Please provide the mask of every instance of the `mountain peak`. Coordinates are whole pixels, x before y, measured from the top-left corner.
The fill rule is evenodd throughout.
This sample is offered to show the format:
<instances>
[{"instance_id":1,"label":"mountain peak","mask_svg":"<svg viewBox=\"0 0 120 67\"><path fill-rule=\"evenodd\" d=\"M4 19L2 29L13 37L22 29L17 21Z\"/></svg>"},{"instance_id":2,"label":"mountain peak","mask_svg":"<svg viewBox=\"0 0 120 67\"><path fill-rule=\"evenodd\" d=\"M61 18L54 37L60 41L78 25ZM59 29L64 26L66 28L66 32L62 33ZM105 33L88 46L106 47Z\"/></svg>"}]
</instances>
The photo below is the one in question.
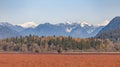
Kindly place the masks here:
<instances>
[{"instance_id":1,"label":"mountain peak","mask_svg":"<svg viewBox=\"0 0 120 67\"><path fill-rule=\"evenodd\" d=\"M26 22L22 24L18 24L18 25L23 27L26 28L33 28L37 26L37 24L33 22Z\"/></svg>"},{"instance_id":2,"label":"mountain peak","mask_svg":"<svg viewBox=\"0 0 120 67\"><path fill-rule=\"evenodd\" d=\"M7 22L0 22L0 25L5 26L11 26L13 25Z\"/></svg>"},{"instance_id":3,"label":"mountain peak","mask_svg":"<svg viewBox=\"0 0 120 67\"><path fill-rule=\"evenodd\" d=\"M114 18L113 18L107 26L110 27L115 28L117 28L115 29L120 28L120 17L118 16Z\"/></svg>"},{"instance_id":4,"label":"mountain peak","mask_svg":"<svg viewBox=\"0 0 120 67\"><path fill-rule=\"evenodd\" d=\"M90 26L92 25L88 23L84 21L85 22L81 22L80 25L82 27L86 26L86 25Z\"/></svg>"},{"instance_id":5,"label":"mountain peak","mask_svg":"<svg viewBox=\"0 0 120 67\"><path fill-rule=\"evenodd\" d=\"M116 18L117 20L119 18L120 20L120 16L116 16L114 19Z\"/></svg>"},{"instance_id":6,"label":"mountain peak","mask_svg":"<svg viewBox=\"0 0 120 67\"><path fill-rule=\"evenodd\" d=\"M120 16L118 16L114 18L110 21L113 23L113 22L120 23Z\"/></svg>"}]
</instances>

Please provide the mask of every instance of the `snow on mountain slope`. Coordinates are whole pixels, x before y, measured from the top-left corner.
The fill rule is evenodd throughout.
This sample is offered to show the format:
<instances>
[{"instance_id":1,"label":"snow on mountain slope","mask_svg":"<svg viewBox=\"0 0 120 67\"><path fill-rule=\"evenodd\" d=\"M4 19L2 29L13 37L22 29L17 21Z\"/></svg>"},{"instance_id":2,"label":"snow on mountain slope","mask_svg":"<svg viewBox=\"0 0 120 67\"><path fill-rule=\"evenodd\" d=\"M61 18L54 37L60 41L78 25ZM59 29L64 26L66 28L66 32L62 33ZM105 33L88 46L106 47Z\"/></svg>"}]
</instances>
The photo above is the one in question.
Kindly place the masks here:
<instances>
[{"instance_id":1,"label":"snow on mountain slope","mask_svg":"<svg viewBox=\"0 0 120 67\"><path fill-rule=\"evenodd\" d=\"M66 28L66 32L69 32L69 34L72 30L72 28Z\"/></svg>"},{"instance_id":2,"label":"snow on mountain slope","mask_svg":"<svg viewBox=\"0 0 120 67\"><path fill-rule=\"evenodd\" d=\"M90 26L92 25L88 23L84 21L85 22L81 22L80 25L82 27L86 26L86 25Z\"/></svg>"}]
</instances>

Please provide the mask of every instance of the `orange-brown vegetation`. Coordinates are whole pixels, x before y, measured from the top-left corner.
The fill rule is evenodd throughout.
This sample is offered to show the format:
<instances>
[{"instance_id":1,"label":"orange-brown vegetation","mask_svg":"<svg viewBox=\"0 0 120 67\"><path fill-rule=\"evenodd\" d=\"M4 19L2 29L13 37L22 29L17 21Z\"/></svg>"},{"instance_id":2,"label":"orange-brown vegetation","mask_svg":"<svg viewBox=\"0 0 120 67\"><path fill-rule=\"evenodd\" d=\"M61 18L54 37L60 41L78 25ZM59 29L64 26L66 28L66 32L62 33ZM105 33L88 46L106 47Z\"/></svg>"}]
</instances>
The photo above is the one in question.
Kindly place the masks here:
<instances>
[{"instance_id":1,"label":"orange-brown vegetation","mask_svg":"<svg viewBox=\"0 0 120 67\"><path fill-rule=\"evenodd\" d=\"M120 54L116 55L118 54L113 55L111 54L112 55L106 54L0 54L0 67L120 67Z\"/></svg>"}]
</instances>

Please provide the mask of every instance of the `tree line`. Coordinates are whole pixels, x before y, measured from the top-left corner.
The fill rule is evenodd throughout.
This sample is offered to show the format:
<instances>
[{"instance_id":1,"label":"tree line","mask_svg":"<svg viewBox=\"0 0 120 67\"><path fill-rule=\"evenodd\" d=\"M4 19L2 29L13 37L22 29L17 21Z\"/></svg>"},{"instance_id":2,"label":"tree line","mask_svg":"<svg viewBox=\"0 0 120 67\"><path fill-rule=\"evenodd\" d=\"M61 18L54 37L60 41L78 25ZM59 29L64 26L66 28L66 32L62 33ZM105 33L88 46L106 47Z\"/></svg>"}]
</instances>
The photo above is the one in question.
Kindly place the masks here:
<instances>
[{"instance_id":1,"label":"tree line","mask_svg":"<svg viewBox=\"0 0 120 67\"><path fill-rule=\"evenodd\" d=\"M68 37L62 36L57 36L59 37L54 36L50 36L46 37L47 36L41 36L41 37L33 35L28 35L30 36L24 36L23 38L23 36L11 38L1 39L0 42L0 52L17 52L32 53L46 53L50 52L51 53L56 52L54 53L71 52L113 52L120 51L120 45L119 41L115 43L113 43L108 39L103 39L105 40L94 38L73 38L69 36Z\"/></svg>"}]
</instances>

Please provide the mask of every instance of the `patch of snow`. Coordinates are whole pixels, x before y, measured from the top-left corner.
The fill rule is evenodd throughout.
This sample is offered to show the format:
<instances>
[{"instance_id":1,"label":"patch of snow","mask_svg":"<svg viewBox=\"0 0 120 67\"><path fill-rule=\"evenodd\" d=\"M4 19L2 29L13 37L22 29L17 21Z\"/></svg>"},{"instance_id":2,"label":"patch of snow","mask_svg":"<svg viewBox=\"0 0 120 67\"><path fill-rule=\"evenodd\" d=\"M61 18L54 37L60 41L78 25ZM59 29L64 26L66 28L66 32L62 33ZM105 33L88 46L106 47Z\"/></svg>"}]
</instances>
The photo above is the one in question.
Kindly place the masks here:
<instances>
[{"instance_id":1,"label":"patch of snow","mask_svg":"<svg viewBox=\"0 0 120 67\"><path fill-rule=\"evenodd\" d=\"M107 26L105 25L109 24L110 21L106 20L100 24L97 24L97 26Z\"/></svg>"},{"instance_id":2,"label":"patch of snow","mask_svg":"<svg viewBox=\"0 0 120 67\"><path fill-rule=\"evenodd\" d=\"M66 32L70 33L72 30L72 28L66 28Z\"/></svg>"},{"instance_id":3,"label":"patch of snow","mask_svg":"<svg viewBox=\"0 0 120 67\"><path fill-rule=\"evenodd\" d=\"M86 22L83 22L79 24L81 25L79 26L84 27L86 25L90 26L92 25Z\"/></svg>"},{"instance_id":4,"label":"patch of snow","mask_svg":"<svg viewBox=\"0 0 120 67\"><path fill-rule=\"evenodd\" d=\"M33 28L37 26L37 24L33 22L25 22L27 23L19 24L18 25L23 27L26 28Z\"/></svg>"}]
</instances>

